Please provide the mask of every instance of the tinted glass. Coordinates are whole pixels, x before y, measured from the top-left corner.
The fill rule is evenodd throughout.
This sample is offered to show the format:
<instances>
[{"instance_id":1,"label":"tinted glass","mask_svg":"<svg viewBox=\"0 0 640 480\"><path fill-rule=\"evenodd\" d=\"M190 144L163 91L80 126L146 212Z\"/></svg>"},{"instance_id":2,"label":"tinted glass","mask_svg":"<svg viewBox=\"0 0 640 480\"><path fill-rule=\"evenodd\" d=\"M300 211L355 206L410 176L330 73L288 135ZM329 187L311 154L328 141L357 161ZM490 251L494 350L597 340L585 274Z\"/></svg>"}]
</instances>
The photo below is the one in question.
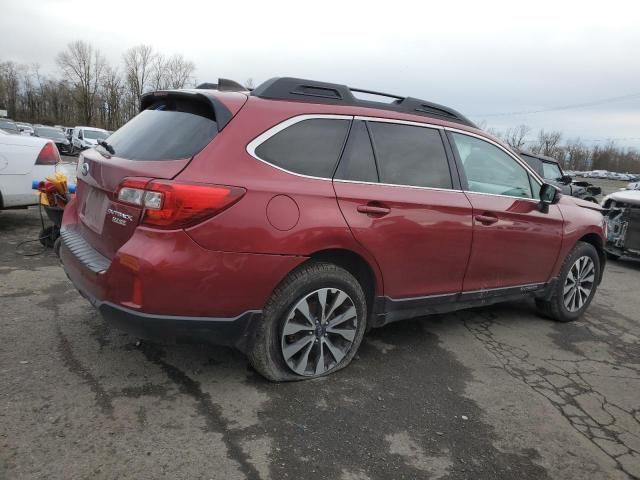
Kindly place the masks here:
<instances>
[{"instance_id":1,"label":"tinted glass","mask_svg":"<svg viewBox=\"0 0 640 480\"><path fill-rule=\"evenodd\" d=\"M370 122L369 125L373 140L381 183L439 188L452 188L452 182L445 151L439 132L433 129L421 127L388 123Z\"/></svg>"},{"instance_id":2,"label":"tinted glass","mask_svg":"<svg viewBox=\"0 0 640 480\"><path fill-rule=\"evenodd\" d=\"M470 191L529 198L533 198L529 175L525 168L499 148L483 140L466 135L453 133L452 136L460 158L462 162Z\"/></svg>"},{"instance_id":3,"label":"tinted glass","mask_svg":"<svg viewBox=\"0 0 640 480\"><path fill-rule=\"evenodd\" d=\"M213 119L213 113L195 102L179 101L174 101L170 99L165 103L159 103L140 113L126 124L111 135L103 133L103 138L108 137L108 142L113 148L116 156L133 160L170 160L190 158L204 148L216 135L218 131L216 123ZM101 151L104 147L98 147Z\"/></svg>"},{"instance_id":4,"label":"tinted glass","mask_svg":"<svg viewBox=\"0 0 640 480\"><path fill-rule=\"evenodd\" d=\"M346 147L340 162L335 178L339 179L370 182L378 182L378 178L373 151L365 123L362 121L356 121L353 125L350 132Z\"/></svg>"},{"instance_id":5,"label":"tinted glass","mask_svg":"<svg viewBox=\"0 0 640 480\"><path fill-rule=\"evenodd\" d=\"M524 154L520 154L521 158L537 173L540 175L544 174L543 173L542 166L543 161L535 157Z\"/></svg>"},{"instance_id":6,"label":"tinted glass","mask_svg":"<svg viewBox=\"0 0 640 480\"><path fill-rule=\"evenodd\" d=\"M292 172L316 177L331 178L343 147L350 120L328 119L309 119L291 125L273 136L258 146L255 151L258 157L272 164Z\"/></svg>"}]
</instances>

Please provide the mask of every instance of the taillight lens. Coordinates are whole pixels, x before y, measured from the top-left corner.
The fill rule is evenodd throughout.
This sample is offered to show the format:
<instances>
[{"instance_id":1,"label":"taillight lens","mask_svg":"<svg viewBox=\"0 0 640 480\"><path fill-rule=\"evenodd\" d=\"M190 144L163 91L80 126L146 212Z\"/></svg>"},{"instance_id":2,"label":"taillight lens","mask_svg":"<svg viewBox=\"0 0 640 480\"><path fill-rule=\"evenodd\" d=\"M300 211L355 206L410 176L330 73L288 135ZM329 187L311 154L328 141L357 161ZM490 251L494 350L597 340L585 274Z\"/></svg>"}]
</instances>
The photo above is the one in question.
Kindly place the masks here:
<instances>
[{"instance_id":1,"label":"taillight lens","mask_svg":"<svg viewBox=\"0 0 640 480\"><path fill-rule=\"evenodd\" d=\"M36 160L36 165L54 165L61 161L59 153L57 147L51 142L49 142L44 145L39 154Z\"/></svg>"},{"instance_id":2,"label":"taillight lens","mask_svg":"<svg viewBox=\"0 0 640 480\"><path fill-rule=\"evenodd\" d=\"M124 202L144 208L142 224L156 228L169 229L183 228L194 225L221 212L234 204L245 194L246 190L240 187L197 183L183 183L167 180L154 180L134 178L128 178L123 181L118 190L118 200Z\"/></svg>"}]
</instances>

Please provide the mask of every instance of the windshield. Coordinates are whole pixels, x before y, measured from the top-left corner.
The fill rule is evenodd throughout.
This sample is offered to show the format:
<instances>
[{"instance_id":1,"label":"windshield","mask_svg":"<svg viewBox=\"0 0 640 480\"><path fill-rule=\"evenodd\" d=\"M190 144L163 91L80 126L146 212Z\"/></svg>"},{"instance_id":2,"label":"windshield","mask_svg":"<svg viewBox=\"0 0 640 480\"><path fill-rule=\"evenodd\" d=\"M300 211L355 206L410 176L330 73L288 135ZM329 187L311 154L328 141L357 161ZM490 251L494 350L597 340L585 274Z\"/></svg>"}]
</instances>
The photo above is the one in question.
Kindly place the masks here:
<instances>
[{"instance_id":1,"label":"windshield","mask_svg":"<svg viewBox=\"0 0 640 480\"><path fill-rule=\"evenodd\" d=\"M50 128L44 127L46 128L36 128L36 134L41 137L52 139L58 139L65 140L66 138L64 134L58 129L54 128Z\"/></svg>"},{"instance_id":2,"label":"windshield","mask_svg":"<svg viewBox=\"0 0 640 480\"><path fill-rule=\"evenodd\" d=\"M107 132L105 131L95 130L91 130L85 129L84 132L84 138L91 139L104 139L108 137L109 136Z\"/></svg>"},{"instance_id":3,"label":"windshield","mask_svg":"<svg viewBox=\"0 0 640 480\"><path fill-rule=\"evenodd\" d=\"M19 132L19 131L15 123L11 121L1 120L0 121L0 128L9 132Z\"/></svg>"},{"instance_id":4,"label":"windshield","mask_svg":"<svg viewBox=\"0 0 640 480\"><path fill-rule=\"evenodd\" d=\"M543 178L550 180L560 180L562 176L562 172L557 164L547 162L543 162Z\"/></svg>"}]
</instances>

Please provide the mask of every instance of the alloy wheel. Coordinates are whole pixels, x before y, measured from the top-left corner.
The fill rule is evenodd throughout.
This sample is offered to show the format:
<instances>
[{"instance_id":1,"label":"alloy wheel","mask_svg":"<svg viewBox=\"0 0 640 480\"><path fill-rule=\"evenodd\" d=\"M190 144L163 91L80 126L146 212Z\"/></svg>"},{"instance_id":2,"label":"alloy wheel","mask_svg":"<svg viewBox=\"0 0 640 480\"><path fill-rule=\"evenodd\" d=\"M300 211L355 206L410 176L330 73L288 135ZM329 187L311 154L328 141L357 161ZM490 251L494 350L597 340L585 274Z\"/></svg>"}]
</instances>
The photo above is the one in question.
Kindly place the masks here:
<instances>
[{"instance_id":1,"label":"alloy wheel","mask_svg":"<svg viewBox=\"0 0 640 480\"><path fill-rule=\"evenodd\" d=\"M340 289L332 288L323 288L310 293L296 303L288 314L281 333L281 352L288 367L297 374L304 376L316 376L321 375L335 368L348 354L354 344L358 323L358 315L353 301L349 295Z\"/></svg>"},{"instance_id":2,"label":"alloy wheel","mask_svg":"<svg viewBox=\"0 0 640 480\"><path fill-rule=\"evenodd\" d=\"M595 266L593 260L588 256L580 256L571 267L566 277L563 289L563 299L565 308L570 312L575 312L581 309L588 299L594 286L595 278Z\"/></svg>"}]
</instances>

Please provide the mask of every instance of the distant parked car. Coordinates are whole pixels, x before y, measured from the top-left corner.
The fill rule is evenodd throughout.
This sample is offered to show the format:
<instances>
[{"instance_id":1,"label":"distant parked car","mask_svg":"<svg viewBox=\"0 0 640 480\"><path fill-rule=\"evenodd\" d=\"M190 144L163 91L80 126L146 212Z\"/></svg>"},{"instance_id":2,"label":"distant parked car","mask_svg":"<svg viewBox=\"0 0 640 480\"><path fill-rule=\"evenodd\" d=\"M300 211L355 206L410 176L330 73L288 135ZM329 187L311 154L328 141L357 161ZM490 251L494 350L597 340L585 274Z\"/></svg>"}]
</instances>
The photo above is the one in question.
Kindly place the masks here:
<instances>
[{"instance_id":1,"label":"distant parked car","mask_svg":"<svg viewBox=\"0 0 640 480\"><path fill-rule=\"evenodd\" d=\"M640 182L638 181L636 182L630 183L627 185L627 189L630 190L640 190Z\"/></svg>"},{"instance_id":2,"label":"distant parked car","mask_svg":"<svg viewBox=\"0 0 640 480\"><path fill-rule=\"evenodd\" d=\"M50 139L10 134L0 129L0 209L23 208L37 203L37 197L32 189L32 180L41 180L55 173L55 164L60 161L60 156L54 143Z\"/></svg>"},{"instance_id":3,"label":"distant parked car","mask_svg":"<svg viewBox=\"0 0 640 480\"><path fill-rule=\"evenodd\" d=\"M20 122L16 122L16 126L17 126L20 132L20 134L29 136L34 134L34 129L32 125L28 123Z\"/></svg>"},{"instance_id":4,"label":"distant parked car","mask_svg":"<svg viewBox=\"0 0 640 480\"><path fill-rule=\"evenodd\" d=\"M64 132L58 128L52 127L36 127L34 135L38 137L47 138L53 140L56 145L60 154L66 155L71 153L71 143L66 137Z\"/></svg>"},{"instance_id":5,"label":"distant parked car","mask_svg":"<svg viewBox=\"0 0 640 480\"><path fill-rule=\"evenodd\" d=\"M0 130L4 131L10 134L20 135L20 131L18 127L14 121L10 119L2 118L0 118Z\"/></svg>"},{"instance_id":6,"label":"distant parked car","mask_svg":"<svg viewBox=\"0 0 640 480\"><path fill-rule=\"evenodd\" d=\"M71 141L72 143L72 153L79 152L97 145L99 140L106 139L109 135L107 131L102 129L90 127L78 126L73 129L73 132Z\"/></svg>"},{"instance_id":7,"label":"distant parked car","mask_svg":"<svg viewBox=\"0 0 640 480\"><path fill-rule=\"evenodd\" d=\"M547 156L520 151L519 153L522 159L543 178L547 181L559 187L563 194L593 202L598 203L596 197L602 193L601 188L584 181L574 181L572 177L563 172L557 160Z\"/></svg>"}]
</instances>

